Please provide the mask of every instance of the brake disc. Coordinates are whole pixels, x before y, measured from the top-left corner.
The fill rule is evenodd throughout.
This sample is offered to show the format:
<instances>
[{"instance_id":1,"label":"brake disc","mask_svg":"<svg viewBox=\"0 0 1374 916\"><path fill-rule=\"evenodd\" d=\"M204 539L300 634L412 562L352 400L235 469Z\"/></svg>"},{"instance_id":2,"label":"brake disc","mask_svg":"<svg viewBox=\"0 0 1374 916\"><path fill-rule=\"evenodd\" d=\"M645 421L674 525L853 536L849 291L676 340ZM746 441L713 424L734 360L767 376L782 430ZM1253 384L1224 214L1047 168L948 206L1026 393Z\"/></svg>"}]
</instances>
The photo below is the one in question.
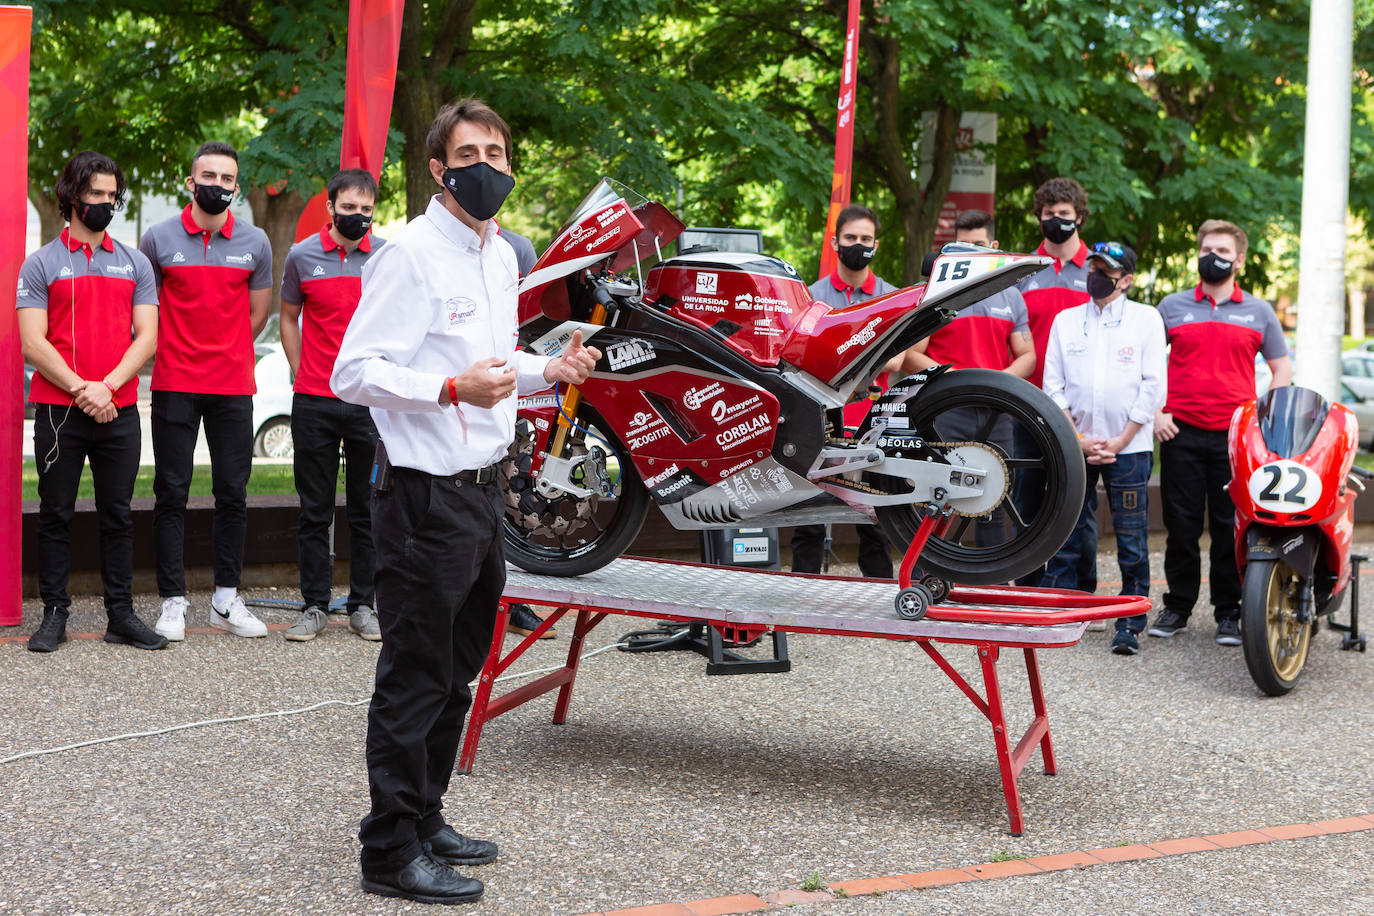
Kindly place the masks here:
<instances>
[{"instance_id":1,"label":"brake disc","mask_svg":"<svg viewBox=\"0 0 1374 916\"><path fill-rule=\"evenodd\" d=\"M984 493L979 496L948 500L948 504L956 514L967 517L985 516L1001 503L1008 491L1009 474L1002 453L997 449L984 443L970 442L931 442L931 446L940 451L952 466L976 468L984 472Z\"/></svg>"},{"instance_id":2,"label":"brake disc","mask_svg":"<svg viewBox=\"0 0 1374 916\"><path fill-rule=\"evenodd\" d=\"M506 515L512 524L534 536L564 538L588 525L596 509L598 497L595 493L582 500L567 494L547 498L537 492L530 471L534 447L533 427L527 423L517 423L514 444L501 464L506 477ZM585 445L576 442L568 444L570 457L586 453Z\"/></svg>"}]
</instances>

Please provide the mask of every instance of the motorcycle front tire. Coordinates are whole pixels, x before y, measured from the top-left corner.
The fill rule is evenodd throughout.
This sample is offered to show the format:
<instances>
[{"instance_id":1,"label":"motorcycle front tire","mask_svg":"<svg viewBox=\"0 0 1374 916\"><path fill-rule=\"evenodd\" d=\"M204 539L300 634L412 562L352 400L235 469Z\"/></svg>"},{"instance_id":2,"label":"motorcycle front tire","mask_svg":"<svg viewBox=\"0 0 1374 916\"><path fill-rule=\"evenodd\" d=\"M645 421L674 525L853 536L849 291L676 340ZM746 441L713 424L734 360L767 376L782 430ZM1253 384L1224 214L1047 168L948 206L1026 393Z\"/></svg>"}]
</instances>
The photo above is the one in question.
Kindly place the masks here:
<instances>
[{"instance_id":1,"label":"motorcycle front tire","mask_svg":"<svg viewBox=\"0 0 1374 916\"><path fill-rule=\"evenodd\" d=\"M1252 559L1246 563L1242 589L1242 645L1247 666L1254 682L1263 692L1271 696L1281 696L1290 692L1300 677L1309 649L1313 626L1296 622L1296 574L1278 559ZM1285 645L1290 651L1280 651Z\"/></svg>"}]
</instances>

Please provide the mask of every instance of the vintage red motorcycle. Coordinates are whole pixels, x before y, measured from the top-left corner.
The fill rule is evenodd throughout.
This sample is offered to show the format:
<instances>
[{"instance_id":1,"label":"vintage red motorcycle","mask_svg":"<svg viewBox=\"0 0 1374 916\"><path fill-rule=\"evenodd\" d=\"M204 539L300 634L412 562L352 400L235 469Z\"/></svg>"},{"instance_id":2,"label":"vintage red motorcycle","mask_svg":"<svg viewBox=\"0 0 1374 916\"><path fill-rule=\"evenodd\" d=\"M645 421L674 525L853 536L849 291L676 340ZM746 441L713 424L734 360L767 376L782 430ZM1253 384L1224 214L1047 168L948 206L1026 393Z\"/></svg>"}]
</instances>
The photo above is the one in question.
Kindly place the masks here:
<instances>
[{"instance_id":1,"label":"vintage red motorcycle","mask_svg":"<svg viewBox=\"0 0 1374 916\"><path fill-rule=\"evenodd\" d=\"M1294 688L1307 659L1311 638L1322 616L1332 614L1352 583L1351 549L1355 500L1371 475L1352 463L1358 446L1358 423L1352 411L1340 404L1331 404L1315 391L1295 386L1275 388L1235 411L1228 433L1232 478L1228 488L1236 508L1236 554L1243 578L1241 630L1246 663L1255 682L1268 695L1281 696ZM1363 649L1363 639L1358 636L1358 608L1353 608L1351 643Z\"/></svg>"},{"instance_id":2,"label":"vintage red motorcycle","mask_svg":"<svg viewBox=\"0 0 1374 916\"><path fill-rule=\"evenodd\" d=\"M862 426L846 431L839 416L843 404L865 396L888 360L951 320L956 311L1040 270L1048 260L969 246L951 246L935 260L929 282L840 310L813 300L793 266L766 255L695 249L664 258L662 251L684 228L666 208L607 178L586 197L520 286L520 344L555 356L576 330L603 355L583 386L520 398L515 442L503 466L509 491L505 532L508 559L530 572L575 576L600 568L629 547L653 501L679 530L839 522L879 525L900 550L909 544L926 515L939 512L941 524L919 558L935 592L942 578L972 584L1002 583L1041 564L1065 541L1080 508L1085 478L1075 433L1062 411L1030 384L1001 372L936 370L902 379L874 402ZM971 521L1005 504L1009 518L1001 542L974 544ZM1020 473L1043 480L1043 497L1033 511L1019 512L1007 497ZM1013 456L1005 444L1013 425L1031 445ZM960 435L946 434L957 416Z\"/></svg>"}]
</instances>

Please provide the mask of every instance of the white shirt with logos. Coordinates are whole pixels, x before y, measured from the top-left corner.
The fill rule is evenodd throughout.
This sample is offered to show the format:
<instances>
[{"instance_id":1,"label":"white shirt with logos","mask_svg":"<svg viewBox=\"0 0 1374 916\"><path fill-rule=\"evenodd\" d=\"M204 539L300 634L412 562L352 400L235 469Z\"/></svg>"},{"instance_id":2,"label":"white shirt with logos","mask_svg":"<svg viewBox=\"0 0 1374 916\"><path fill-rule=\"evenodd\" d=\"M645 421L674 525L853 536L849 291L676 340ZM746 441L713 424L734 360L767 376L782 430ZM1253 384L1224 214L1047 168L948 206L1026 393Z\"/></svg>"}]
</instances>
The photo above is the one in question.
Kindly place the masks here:
<instances>
[{"instance_id":1,"label":"white shirt with logos","mask_svg":"<svg viewBox=\"0 0 1374 916\"><path fill-rule=\"evenodd\" d=\"M496 356L517 369L517 394L549 388L542 375L550 358L517 350L517 261L511 246L498 236L496 222L488 221L483 239L445 209L436 194L424 214L413 219L370 258L363 272L360 302L343 338L330 386L345 401L368 406L392 464L444 476L489 465L504 457L513 439L517 397L513 394L491 409L470 404L440 405L438 398L447 378L461 374L479 360Z\"/></svg>"},{"instance_id":2,"label":"white shirt with logos","mask_svg":"<svg viewBox=\"0 0 1374 916\"><path fill-rule=\"evenodd\" d=\"M1068 411L1078 432L1087 438L1112 438L1122 433L1130 420L1142 426L1121 453L1152 451L1154 415L1165 401L1167 372L1166 342L1163 322L1155 308L1128 300L1123 293L1101 308L1093 301L1064 310L1054 318L1047 344L1043 389L1060 407Z\"/></svg>"}]
</instances>

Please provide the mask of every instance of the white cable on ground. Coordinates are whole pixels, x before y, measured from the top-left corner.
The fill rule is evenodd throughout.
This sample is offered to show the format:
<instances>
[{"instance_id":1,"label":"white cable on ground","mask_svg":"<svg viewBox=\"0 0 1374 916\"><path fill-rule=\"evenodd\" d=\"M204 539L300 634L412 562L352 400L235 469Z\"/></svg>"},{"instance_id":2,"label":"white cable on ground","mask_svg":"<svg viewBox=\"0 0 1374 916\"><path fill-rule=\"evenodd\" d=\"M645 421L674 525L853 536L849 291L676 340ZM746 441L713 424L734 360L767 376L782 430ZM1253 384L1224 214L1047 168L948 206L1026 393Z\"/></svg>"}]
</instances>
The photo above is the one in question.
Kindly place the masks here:
<instances>
[{"instance_id":1,"label":"white cable on ground","mask_svg":"<svg viewBox=\"0 0 1374 916\"><path fill-rule=\"evenodd\" d=\"M130 733L87 740L59 747L28 751L0 759L0 766L27 758L48 755L96 745L138 738L151 737L194 728L301 714L334 705L349 707L362 706L370 701L370 697L354 701L328 700L300 708L205 720L170 726L154 730ZM566 666L561 665L547 668L509 674L496 678L493 683L545 674L560 670ZM624 643L616 642L581 655L579 660L585 660L608 650L617 648Z\"/></svg>"}]
</instances>

